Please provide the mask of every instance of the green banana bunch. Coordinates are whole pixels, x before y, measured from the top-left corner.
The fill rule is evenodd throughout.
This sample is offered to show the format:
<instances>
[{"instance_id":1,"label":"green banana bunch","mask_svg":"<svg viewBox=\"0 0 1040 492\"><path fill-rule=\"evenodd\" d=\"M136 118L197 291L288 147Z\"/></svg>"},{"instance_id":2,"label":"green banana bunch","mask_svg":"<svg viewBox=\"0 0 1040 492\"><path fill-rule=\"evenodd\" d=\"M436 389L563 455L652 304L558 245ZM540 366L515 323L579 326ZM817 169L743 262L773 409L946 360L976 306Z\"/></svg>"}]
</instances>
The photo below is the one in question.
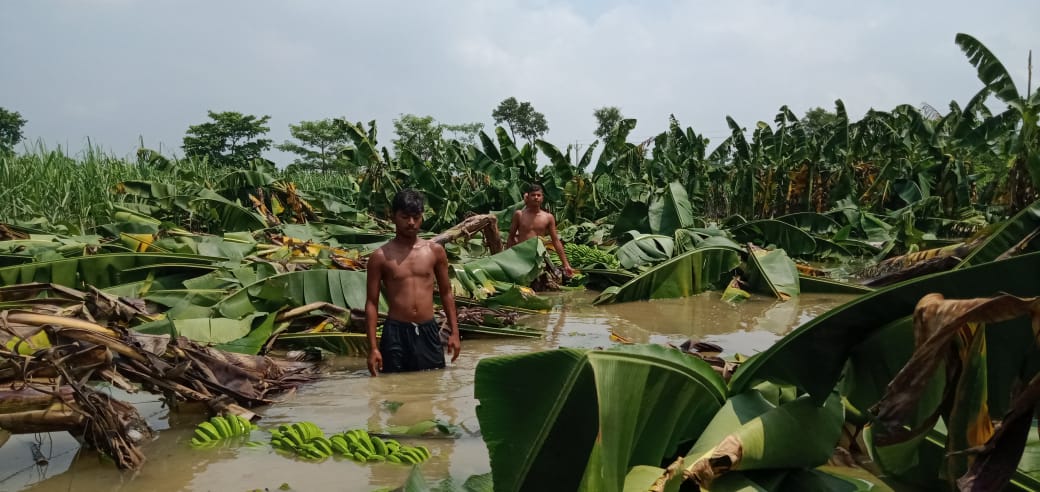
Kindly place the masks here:
<instances>
[{"instance_id":1,"label":"green banana bunch","mask_svg":"<svg viewBox=\"0 0 1040 492\"><path fill-rule=\"evenodd\" d=\"M404 445L394 439L383 439L378 436L371 435L364 429L353 429L343 433L332 435L329 440L335 453L358 462L387 462L401 464L417 464L425 461L431 457L429 449L424 446L410 446Z\"/></svg>"},{"instance_id":2,"label":"green banana bunch","mask_svg":"<svg viewBox=\"0 0 1040 492\"><path fill-rule=\"evenodd\" d=\"M292 453L305 459L319 461L326 459L334 453L331 441L325 437L324 433L314 422L304 421L291 424L284 424L271 431L271 445L276 449Z\"/></svg>"},{"instance_id":3,"label":"green banana bunch","mask_svg":"<svg viewBox=\"0 0 1040 492\"><path fill-rule=\"evenodd\" d=\"M210 447L224 440L240 436L248 436L252 430L257 429L255 425L247 419L239 415L219 415L211 418L207 421L202 422L196 426L193 437L190 442L193 447Z\"/></svg>"},{"instance_id":4,"label":"green banana bunch","mask_svg":"<svg viewBox=\"0 0 1040 492\"><path fill-rule=\"evenodd\" d=\"M573 243L568 243L564 245L564 250L571 266L575 268L590 268L596 265L601 265L609 269L620 269L620 263L616 256L606 251L593 247L585 245ZM560 266L562 263L558 255L554 254L549 256L556 266Z\"/></svg>"}]
</instances>

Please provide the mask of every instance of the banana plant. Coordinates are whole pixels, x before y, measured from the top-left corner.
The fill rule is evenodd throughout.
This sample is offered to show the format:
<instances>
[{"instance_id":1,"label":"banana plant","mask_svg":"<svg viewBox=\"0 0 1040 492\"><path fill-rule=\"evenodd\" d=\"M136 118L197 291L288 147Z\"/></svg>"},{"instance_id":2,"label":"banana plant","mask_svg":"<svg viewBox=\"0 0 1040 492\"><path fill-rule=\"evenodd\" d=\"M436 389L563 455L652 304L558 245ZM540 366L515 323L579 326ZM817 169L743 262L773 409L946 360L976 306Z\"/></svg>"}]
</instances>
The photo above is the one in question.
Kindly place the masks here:
<instances>
[{"instance_id":1,"label":"banana plant","mask_svg":"<svg viewBox=\"0 0 1040 492\"><path fill-rule=\"evenodd\" d=\"M968 58L969 62L977 69L977 74L987 90L1000 100L1009 105L1008 116L997 116L1003 120L1010 118L1013 126L1018 128L1009 148L1009 157L1012 161L1009 175L1008 200L1013 213L1020 210L1036 199L1036 190L1040 188L1040 87L1032 94L1019 92L1010 74L998 58L981 42L968 34L958 33L955 37L955 41Z\"/></svg>"}]
</instances>

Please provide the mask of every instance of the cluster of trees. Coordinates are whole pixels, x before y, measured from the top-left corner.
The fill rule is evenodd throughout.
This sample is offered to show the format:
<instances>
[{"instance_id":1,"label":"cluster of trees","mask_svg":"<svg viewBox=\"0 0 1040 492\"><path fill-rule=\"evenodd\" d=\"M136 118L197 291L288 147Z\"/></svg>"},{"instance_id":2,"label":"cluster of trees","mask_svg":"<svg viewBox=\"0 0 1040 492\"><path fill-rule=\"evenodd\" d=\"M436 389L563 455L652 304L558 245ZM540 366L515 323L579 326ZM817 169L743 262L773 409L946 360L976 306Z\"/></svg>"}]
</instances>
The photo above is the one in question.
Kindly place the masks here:
<instances>
[{"instance_id":1,"label":"cluster of trees","mask_svg":"<svg viewBox=\"0 0 1040 492\"><path fill-rule=\"evenodd\" d=\"M301 122L289 125L292 140L277 144L264 136L270 131L268 115L258 116L232 111L208 111L209 121L188 127L182 146L186 157L205 160L212 165L224 167L239 167L262 157L263 152L274 148L297 155L292 165L297 169L324 172L343 171L348 172L357 170L348 157L352 144L346 119L333 118ZM478 122L445 125L428 115L401 114L393 122L396 138L391 143L396 155L410 152L422 160L430 160L447 142L456 141L466 144L476 144L485 124ZM501 102L492 112L495 125L505 125L514 141L519 137L531 145L549 131L546 115L537 111L530 102L510 97ZM13 152L14 148L23 138L22 128L26 122L19 113L0 108L0 152ZM624 118L619 108L611 106L595 109L597 128L593 133L599 138L605 138Z\"/></svg>"}]
</instances>

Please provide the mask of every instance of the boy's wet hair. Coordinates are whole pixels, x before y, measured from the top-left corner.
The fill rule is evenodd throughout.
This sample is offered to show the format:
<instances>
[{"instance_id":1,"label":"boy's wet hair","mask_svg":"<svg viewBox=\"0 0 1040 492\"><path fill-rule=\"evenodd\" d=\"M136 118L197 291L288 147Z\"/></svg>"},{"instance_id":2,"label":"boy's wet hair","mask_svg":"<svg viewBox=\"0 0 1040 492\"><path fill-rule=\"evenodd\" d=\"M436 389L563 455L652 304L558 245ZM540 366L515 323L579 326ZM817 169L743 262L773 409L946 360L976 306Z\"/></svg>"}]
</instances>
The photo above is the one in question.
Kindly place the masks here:
<instances>
[{"instance_id":1,"label":"boy's wet hair","mask_svg":"<svg viewBox=\"0 0 1040 492\"><path fill-rule=\"evenodd\" d=\"M403 212L408 215L422 215L424 208L424 196L419 192L410 188L400 190L394 197L391 211L394 215L399 211Z\"/></svg>"},{"instance_id":2,"label":"boy's wet hair","mask_svg":"<svg viewBox=\"0 0 1040 492\"><path fill-rule=\"evenodd\" d=\"M544 193L544 191L541 185L534 183L528 185L525 191L525 193L529 193L540 192Z\"/></svg>"}]
</instances>

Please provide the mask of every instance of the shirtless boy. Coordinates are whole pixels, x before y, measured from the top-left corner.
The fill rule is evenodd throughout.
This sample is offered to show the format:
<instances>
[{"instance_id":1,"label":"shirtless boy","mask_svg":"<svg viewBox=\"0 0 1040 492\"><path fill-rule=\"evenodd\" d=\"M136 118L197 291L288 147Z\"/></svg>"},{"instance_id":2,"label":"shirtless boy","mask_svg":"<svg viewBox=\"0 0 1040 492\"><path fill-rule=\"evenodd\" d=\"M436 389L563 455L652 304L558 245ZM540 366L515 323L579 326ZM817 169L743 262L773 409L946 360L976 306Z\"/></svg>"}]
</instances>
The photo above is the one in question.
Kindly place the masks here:
<instances>
[{"instance_id":1,"label":"shirtless boy","mask_svg":"<svg viewBox=\"0 0 1040 492\"><path fill-rule=\"evenodd\" d=\"M434 319L433 288L435 280L439 288L440 296L451 331L446 348L451 351L453 363L458 357L461 349L455 304L448 273L448 262L445 250L441 245L417 237L422 221L424 202L423 196L413 189L404 189L397 193L392 204L392 220L396 228L396 237L371 254L367 266L366 326L370 348L368 367L373 377L380 372L401 372L445 368L445 357L438 326ZM378 301L382 283L389 308L378 347L376 341L376 328L378 313Z\"/></svg>"},{"instance_id":2,"label":"shirtless boy","mask_svg":"<svg viewBox=\"0 0 1040 492\"><path fill-rule=\"evenodd\" d=\"M543 188L537 184L531 184L523 195L525 207L515 212L512 218L509 235L507 241L507 248L531 238L549 235L554 249L560 258L565 276L569 277L573 276L573 270L569 264L561 241L558 236L555 218L552 214L540 208L544 200Z\"/></svg>"}]
</instances>

